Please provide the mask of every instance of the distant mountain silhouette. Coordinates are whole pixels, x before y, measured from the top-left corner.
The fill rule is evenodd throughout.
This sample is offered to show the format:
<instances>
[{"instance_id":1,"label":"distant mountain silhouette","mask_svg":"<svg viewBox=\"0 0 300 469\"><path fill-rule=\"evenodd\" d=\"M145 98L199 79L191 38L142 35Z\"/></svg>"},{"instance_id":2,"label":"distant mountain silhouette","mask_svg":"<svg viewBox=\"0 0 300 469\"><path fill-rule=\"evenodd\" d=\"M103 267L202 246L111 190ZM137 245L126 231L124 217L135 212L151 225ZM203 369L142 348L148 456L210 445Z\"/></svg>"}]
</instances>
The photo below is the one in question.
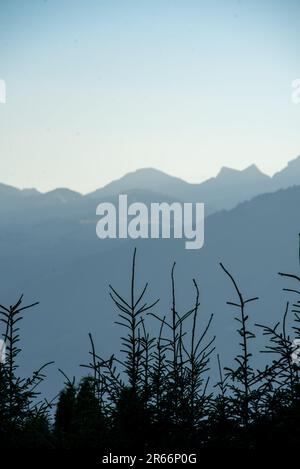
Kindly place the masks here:
<instances>
[{"instance_id":1,"label":"distant mountain silhouette","mask_svg":"<svg viewBox=\"0 0 300 469\"><path fill-rule=\"evenodd\" d=\"M230 209L242 202L250 199L257 195L300 184L300 157L290 162L287 167L278 173L271 177L261 172L254 164L243 170L237 170L226 167L222 167L217 176L209 179L199 184L190 184L176 177L170 176L162 172L152 168L141 169L126 175L102 188L95 191L87 196L95 198L103 197L125 192L131 189L149 190L187 201L203 201L206 205L206 214L215 212L222 209Z\"/></svg>"},{"instance_id":2,"label":"distant mountain silhouette","mask_svg":"<svg viewBox=\"0 0 300 469\"><path fill-rule=\"evenodd\" d=\"M205 319L211 312L215 313L213 331L218 334L217 345L225 366L234 351L232 336L236 327L233 320L234 313L225 303L233 295L219 267L220 260L235 274L244 292L261 297L255 309L255 321L274 323L281 315L286 298L282 293L282 282L276 275L279 270L298 271L297 235L300 231L299 211L300 195L300 156L272 178L265 175L254 165L240 171L224 167L217 176L199 184L191 184L153 169L144 169L131 173L101 189L85 196L73 191L62 188L42 194L34 189L22 190L0 183L0 263L1 267L0 298L2 304L10 304L23 291L28 300L40 300L39 313L26 314L24 321L24 340L31 345L25 351L22 368L29 371L44 361L55 359L56 365L71 375L80 373L77 364L81 363L88 348L88 332L97 333L97 347L101 355L113 354L119 342L119 330L112 325L115 318L107 289L108 283L116 284L125 293L129 287L129 266L134 245L138 247L138 271L143 280L149 280L154 297L166 298L159 306L165 313L170 307L166 293L170 288L170 268L173 261L177 261L177 279L180 286L180 304L186 304L192 295L190 280L194 277L198 279L201 289L201 306ZM130 203L136 201L146 202L199 201L206 203L205 243L203 249L193 252L185 250L182 240L99 240L96 236L96 205L102 201L116 202L120 192L126 192ZM50 381L52 387L48 389L52 396L61 384L55 369Z\"/></svg>"},{"instance_id":3,"label":"distant mountain silhouette","mask_svg":"<svg viewBox=\"0 0 300 469\"><path fill-rule=\"evenodd\" d=\"M293 160L288 162L287 166L282 170L274 174L272 181L272 186L274 190L281 188L285 188L300 184L300 156Z\"/></svg>"},{"instance_id":4,"label":"distant mountain silhouette","mask_svg":"<svg viewBox=\"0 0 300 469\"><path fill-rule=\"evenodd\" d=\"M225 167L223 167L215 178L212 178L198 185L197 192L198 200L209 201L210 205L218 209L231 209L239 203L249 199L261 193L268 192L271 190L271 178L263 173L254 165L252 165L241 171Z\"/></svg>"},{"instance_id":5,"label":"distant mountain silhouette","mask_svg":"<svg viewBox=\"0 0 300 469\"><path fill-rule=\"evenodd\" d=\"M179 178L171 176L161 171L151 168L143 168L127 174L119 179L110 183L102 188L95 191L88 195L91 197L98 197L109 196L135 189L139 189L172 195L177 192L177 198L184 194L189 194L192 185Z\"/></svg>"},{"instance_id":6,"label":"distant mountain silhouette","mask_svg":"<svg viewBox=\"0 0 300 469\"><path fill-rule=\"evenodd\" d=\"M53 190L46 193L45 196L51 198L53 198L59 200L64 203L68 203L68 202L80 199L82 196L81 194L75 191L65 188L58 188Z\"/></svg>"},{"instance_id":7,"label":"distant mountain silhouette","mask_svg":"<svg viewBox=\"0 0 300 469\"><path fill-rule=\"evenodd\" d=\"M41 194L35 189L19 189L12 186L1 183L0 184L0 197L7 198L14 197L12 198L19 197L20 197L35 196Z\"/></svg>"},{"instance_id":8,"label":"distant mountain silhouette","mask_svg":"<svg viewBox=\"0 0 300 469\"><path fill-rule=\"evenodd\" d=\"M224 208L231 208L237 204L258 194L270 190L271 186L270 182L271 178L261 173L254 165L242 171L226 168L222 168L218 175L200 184L191 184L152 168L143 169L130 173L87 196L97 198L125 192L131 189L149 190L163 194L186 201L203 201L206 205L206 212L211 213Z\"/></svg>"},{"instance_id":9,"label":"distant mountain silhouette","mask_svg":"<svg viewBox=\"0 0 300 469\"><path fill-rule=\"evenodd\" d=\"M85 196L66 188L59 188L42 195L34 189L21 190L0 183L0 201L4 196L8 205L16 198L40 198L39 202L33 200L34 206L38 203L42 205L57 204L63 203L67 204L71 203L73 211L76 202L81 208L84 200L104 200L122 193L126 193L138 190L143 203L143 191L159 195L163 201L163 194L170 199L195 202L204 202L206 206L206 215L225 209L230 209L242 202L249 200L257 195L300 184L300 156L294 160L289 162L286 168L271 177L266 175L259 170L256 165L252 165L243 170L237 170L223 166L217 175L199 184L191 184L179 178L171 176L161 171L151 168L145 168L132 172Z\"/></svg>"},{"instance_id":10,"label":"distant mountain silhouette","mask_svg":"<svg viewBox=\"0 0 300 469\"><path fill-rule=\"evenodd\" d=\"M112 324L116 317L108 293L109 282L125 293L130 289L129 268L134 245L138 247L138 282L149 280L150 298L162 297L159 309L165 313L170 309L170 269L173 261L177 260L176 277L179 287L178 307L190 304L193 293L191 280L194 276L199 282L201 294L201 309L204 321L211 312L215 313L212 331L218 334L217 345L224 365L228 365L236 343L232 337L236 328L233 318L235 313L225 302L234 294L219 267L219 261L223 262L235 275L243 292L250 296L260 296L258 304L249 307L253 312L253 320L257 322L275 323L282 314L287 296L282 293L283 281L277 275L278 270L295 271L299 268L297 239L300 228L299 216L300 186L260 195L229 210L221 211L207 217L205 229L205 243L203 249L193 252L185 250L183 240L99 240L96 236L95 202L102 199L81 196L65 204L58 198L26 197L11 205L13 210L4 211L1 203L0 260L1 269L0 296L1 304L8 304L23 291L28 301L40 300L39 310L24 316L24 341L29 345L25 351L21 369L30 370L44 361L55 359L57 367L63 368L69 376L80 373L77 363L82 363L86 354L88 360L88 332L93 332L97 338L97 348L102 357L114 352L119 343L119 329ZM129 195L130 201L143 199L149 202L159 200L165 196L140 190L133 190ZM55 368L48 382L50 394L54 394L61 384ZM158 326L150 317L150 331ZM117 194L103 199L115 202ZM221 177L226 177L227 170L223 170Z\"/></svg>"}]
</instances>

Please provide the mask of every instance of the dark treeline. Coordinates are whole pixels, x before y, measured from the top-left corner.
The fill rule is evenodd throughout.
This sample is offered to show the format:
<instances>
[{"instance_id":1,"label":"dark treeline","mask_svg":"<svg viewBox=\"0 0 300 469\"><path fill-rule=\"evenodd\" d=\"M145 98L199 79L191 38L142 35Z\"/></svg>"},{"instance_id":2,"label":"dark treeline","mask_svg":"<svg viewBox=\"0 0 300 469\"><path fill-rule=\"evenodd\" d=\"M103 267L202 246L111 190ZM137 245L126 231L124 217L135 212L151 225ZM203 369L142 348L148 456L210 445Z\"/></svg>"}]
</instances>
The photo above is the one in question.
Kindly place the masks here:
<instances>
[{"instance_id":1,"label":"dark treeline","mask_svg":"<svg viewBox=\"0 0 300 469\"><path fill-rule=\"evenodd\" d=\"M38 386L46 377L46 364L27 378L18 377L19 327L23 312L38 304L23 306L22 296L15 305L7 307L0 305L0 314L7 355L0 365L0 448L96 449L100 453L129 454L138 450L142 453L174 451L198 451L214 448L255 449L273 447L278 444L282 447L293 449L300 440L300 386L294 339L300 339L300 300L287 305L280 323L273 325L255 325L266 337L265 353L272 355L269 364L260 370L255 369L249 347L255 338L255 332L249 328L249 315L258 298L245 298L240 291L237 281L228 269L220 263L232 292L232 297L228 303L232 307L237 327L238 354L233 360L232 368L223 368L210 331L212 316L204 323L199 320L200 302L198 284L193 280L195 295L192 307L186 311L178 311L176 297L175 263L171 271L172 297L170 312L164 317L156 313L158 300L148 301L147 283L140 292L136 287L136 254L135 250L131 272L131 287L127 298L110 285L110 295L118 313L117 323L124 329L121 354L104 359L96 351L92 335L90 335L90 361L85 365L86 375L78 384L64 374L65 388L50 403L39 395ZM300 295L300 276L280 273L287 280L286 290ZM211 356L218 360L219 378L215 384L209 382ZM158 322L158 337L150 337L146 327L146 319L149 315Z\"/></svg>"}]
</instances>

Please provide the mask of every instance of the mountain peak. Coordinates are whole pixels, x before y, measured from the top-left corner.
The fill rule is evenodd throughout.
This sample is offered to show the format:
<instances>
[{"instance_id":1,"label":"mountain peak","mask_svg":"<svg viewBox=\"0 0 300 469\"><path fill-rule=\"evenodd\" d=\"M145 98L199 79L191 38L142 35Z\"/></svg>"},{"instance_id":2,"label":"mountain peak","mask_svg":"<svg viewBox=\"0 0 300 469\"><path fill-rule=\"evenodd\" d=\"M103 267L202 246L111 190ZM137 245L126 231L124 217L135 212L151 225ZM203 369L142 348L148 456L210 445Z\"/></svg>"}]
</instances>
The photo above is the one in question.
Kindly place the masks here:
<instances>
[{"instance_id":1,"label":"mountain peak","mask_svg":"<svg viewBox=\"0 0 300 469\"><path fill-rule=\"evenodd\" d=\"M261 173L261 172L257 166L256 164L251 164L251 165L247 167L242 171L245 172L252 172Z\"/></svg>"},{"instance_id":2,"label":"mountain peak","mask_svg":"<svg viewBox=\"0 0 300 469\"><path fill-rule=\"evenodd\" d=\"M143 174L151 174L155 175L160 174L167 174L162 171L152 167L147 167L143 168L139 168L134 171L133 171L127 174L134 174L138 175Z\"/></svg>"},{"instance_id":3,"label":"mountain peak","mask_svg":"<svg viewBox=\"0 0 300 469\"><path fill-rule=\"evenodd\" d=\"M240 173L240 171L236 169L225 166L222 166L218 174L217 175L218 179L220 177L227 177L233 175L237 175L235 174Z\"/></svg>"},{"instance_id":4,"label":"mountain peak","mask_svg":"<svg viewBox=\"0 0 300 469\"><path fill-rule=\"evenodd\" d=\"M250 178L260 177L269 178L268 176L261 172L259 168L254 164L251 164L251 165L242 170L234 169L229 167L223 166L219 172L217 176L217 178L227 179L232 178L236 178L236 177L240 178L241 176L252 177Z\"/></svg>"},{"instance_id":5,"label":"mountain peak","mask_svg":"<svg viewBox=\"0 0 300 469\"><path fill-rule=\"evenodd\" d=\"M176 187L177 190L179 187L189 187L188 183L177 177L172 176L160 170L150 167L135 170L126 174L119 179L115 180L103 187L87 195L89 197L96 197L103 195L107 196L113 194L120 193L124 191L139 189L147 190L164 194L168 194L169 189L173 194L172 188Z\"/></svg>"},{"instance_id":6,"label":"mountain peak","mask_svg":"<svg viewBox=\"0 0 300 469\"><path fill-rule=\"evenodd\" d=\"M64 203L75 200L79 199L81 196L81 194L72 190L65 188L57 188L55 189L50 191L44 194L46 197L51 197L51 198L59 200Z\"/></svg>"},{"instance_id":7,"label":"mountain peak","mask_svg":"<svg viewBox=\"0 0 300 469\"><path fill-rule=\"evenodd\" d=\"M137 169L124 175L121 179L125 180L125 179L133 181L137 179L140 183L141 181L142 180L149 180L154 179L156 180L164 178L171 178L171 176L160 170L156 169L152 167L145 167L147 168L143 168Z\"/></svg>"}]
</instances>

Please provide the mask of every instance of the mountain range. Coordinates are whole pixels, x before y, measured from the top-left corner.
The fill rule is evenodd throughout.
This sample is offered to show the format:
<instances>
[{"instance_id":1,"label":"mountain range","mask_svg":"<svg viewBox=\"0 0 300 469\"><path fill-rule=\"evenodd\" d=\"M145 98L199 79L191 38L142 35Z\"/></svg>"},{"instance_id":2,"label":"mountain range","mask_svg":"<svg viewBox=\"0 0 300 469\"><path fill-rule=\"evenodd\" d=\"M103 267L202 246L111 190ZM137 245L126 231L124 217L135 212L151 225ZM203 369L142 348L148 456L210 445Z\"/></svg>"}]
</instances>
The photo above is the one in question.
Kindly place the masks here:
<instances>
[{"instance_id":1,"label":"mountain range","mask_svg":"<svg viewBox=\"0 0 300 469\"><path fill-rule=\"evenodd\" d=\"M4 198L7 203L14 199L35 198L39 197L41 202L46 204L54 200L60 203L80 202L81 199L97 199L102 200L120 193L136 191L145 191L167 196L176 200L196 202L204 202L206 206L206 213L210 214L223 209L231 209L239 203L250 199L257 195L268 192L273 192L282 188L286 188L300 183L300 156L288 163L284 169L276 173L271 177L261 172L256 165L252 165L243 170L237 170L226 167L222 167L217 176L198 184L191 184L179 178L171 176L161 171L151 168L145 168L129 173L122 177L91 193L84 195L66 188L59 188L43 194L34 189L25 189L21 190L4 184L0 184L0 201Z\"/></svg>"},{"instance_id":2,"label":"mountain range","mask_svg":"<svg viewBox=\"0 0 300 469\"><path fill-rule=\"evenodd\" d=\"M215 313L211 333L217 335L216 346L224 365L228 365L237 346L235 312L225 301L234 300L234 291L218 265L222 261L236 278L243 293L248 297L259 296L259 301L248 307L252 322L275 324L282 316L286 302L293 293L282 292L282 287L294 286L278 276L278 271L299 272L298 246L300 193L300 157L288 164L286 168L271 178L263 174L253 165L241 172L224 167L216 177L200 184L190 184L152 169L139 170L124 177L91 194L82 195L67 189L59 189L43 194L35 190L21 190L0 184L0 304L9 305L23 292L26 304L38 300L41 304L33 311L29 310L24 314L21 345L25 344L21 370L27 372L50 360L56 360L46 385L49 397L54 396L64 380L56 370L61 367L70 377L83 373L79 365L88 361L88 332L93 333L98 353L105 357L118 350L120 330L114 323L117 317L108 294L108 284L113 284L123 295L130 290L130 266L134 247L137 246L137 282L139 287L148 280L150 299L162 298L155 312L166 315L171 307L170 272L173 261L177 261L176 272L178 309L190 308L194 300L192 279L196 278L200 286L201 319L205 325L210 314ZM99 201L116 201L118 194L126 191L130 200L151 201L195 200L205 202L210 208L205 225L205 243L202 249L192 252L184 249L184 240L99 240L95 234L96 208ZM260 336L252 351L258 362L263 359L259 352ZM147 317L150 332L156 332L159 324Z\"/></svg>"}]
</instances>

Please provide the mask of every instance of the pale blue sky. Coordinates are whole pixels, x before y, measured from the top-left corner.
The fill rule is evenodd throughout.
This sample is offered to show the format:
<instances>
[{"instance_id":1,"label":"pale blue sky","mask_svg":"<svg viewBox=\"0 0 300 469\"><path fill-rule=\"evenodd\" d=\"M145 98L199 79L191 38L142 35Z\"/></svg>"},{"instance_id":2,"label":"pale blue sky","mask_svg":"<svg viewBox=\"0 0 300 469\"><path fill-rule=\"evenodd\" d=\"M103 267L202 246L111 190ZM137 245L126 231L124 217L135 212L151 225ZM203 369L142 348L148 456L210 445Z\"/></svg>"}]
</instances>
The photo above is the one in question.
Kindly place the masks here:
<instances>
[{"instance_id":1,"label":"pale blue sky","mask_svg":"<svg viewBox=\"0 0 300 469\"><path fill-rule=\"evenodd\" d=\"M58 186L66 186L86 193L136 168L152 166L193 182L198 182L216 174L223 164L241 169L254 162L267 173L272 174L300 153L300 106L291 102L291 82L300 76L300 2L292 0L283 1L271 0L180 0L97 0L0 0L0 78L7 82L7 104L0 104L0 181L20 187L36 187L41 190L48 190Z\"/></svg>"}]
</instances>

